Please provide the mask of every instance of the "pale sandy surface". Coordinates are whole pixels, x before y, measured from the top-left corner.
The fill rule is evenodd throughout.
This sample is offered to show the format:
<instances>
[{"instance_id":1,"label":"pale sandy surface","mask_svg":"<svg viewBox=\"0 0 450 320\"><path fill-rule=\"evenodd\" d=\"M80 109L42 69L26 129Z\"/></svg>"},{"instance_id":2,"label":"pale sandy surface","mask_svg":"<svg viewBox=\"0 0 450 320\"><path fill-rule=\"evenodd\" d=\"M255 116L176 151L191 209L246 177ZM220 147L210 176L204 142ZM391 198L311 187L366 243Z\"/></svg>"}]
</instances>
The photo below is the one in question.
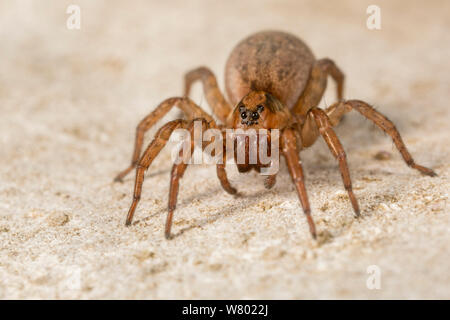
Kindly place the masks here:
<instances>
[{"instance_id":1,"label":"pale sandy surface","mask_svg":"<svg viewBox=\"0 0 450 320\"><path fill-rule=\"evenodd\" d=\"M450 75L449 68L450 46L450 1L405 2L377 2L382 8L382 31L370 31L365 27L367 1L344 2L332 8L327 2L250 1L176 1L45 1L4 1L0 2L0 298L379 298L450 298L450 221L448 203L450 148L449 129ZM351 114L337 130L347 151L355 191L363 211L363 218L355 221L335 163L322 140L303 154L310 200L320 236L318 242L312 241L294 189L283 162L276 187L268 192L257 174L239 175L233 165L228 168L231 181L245 195L237 200L222 191L212 166L192 166L183 178L173 229L175 239L167 242L163 236L169 180L170 150L164 151L150 169L133 227L125 228L123 224L130 203L134 173L122 184L111 183L115 174L127 165L131 155L135 124L164 98L181 94L183 72L202 64L215 70L222 88L224 62L233 45L251 32L267 28L290 31L305 39L318 57L330 56L347 74L346 96L370 101L395 122L417 162L433 168L440 176L436 178L425 177L405 166L389 138L357 114ZM82 30L66 30L66 6L72 2L82 5ZM376 265L381 269L381 290L367 290L367 266ZM373 159L378 151L389 151L393 159L383 161ZM207 109L202 91L196 86L193 98ZM332 89L321 106L334 101Z\"/></svg>"}]
</instances>

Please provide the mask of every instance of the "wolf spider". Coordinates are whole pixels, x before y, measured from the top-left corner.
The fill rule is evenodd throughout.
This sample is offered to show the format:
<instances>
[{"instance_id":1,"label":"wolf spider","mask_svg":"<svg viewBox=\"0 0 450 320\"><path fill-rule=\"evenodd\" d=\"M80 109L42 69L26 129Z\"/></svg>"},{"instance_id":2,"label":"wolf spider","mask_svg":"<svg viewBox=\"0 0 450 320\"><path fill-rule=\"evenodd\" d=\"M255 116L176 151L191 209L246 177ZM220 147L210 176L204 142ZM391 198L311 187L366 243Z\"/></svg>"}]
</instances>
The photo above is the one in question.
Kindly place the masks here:
<instances>
[{"instance_id":1,"label":"wolf spider","mask_svg":"<svg viewBox=\"0 0 450 320\"><path fill-rule=\"evenodd\" d=\"M360 100L343 100L344 75L332 60L326 58L317 60L304 42L290 34L274 31L255 33L239 43L230 54L226 66L225 83L229 102L223 97L214 75L207 67L201 67L186 73L184 96L171 98L164 101L152 112L141 121L137 127L134 150L131 165L116 177L114 181L120 181L132 170L136 167L136 174L133 200L126 219L126 225L130 225L137 205L140 199L145 172L166 143L174 130L180 128L188 129L192 135L194 119L202 121L202 129L215 128L223 130L227 128L242 129L280 129L280 150L286 160L287 166L297 192L313 238L316 238L316 229L311 215L311 211L304 182L304 176L299 151L312 145L318 137L322 136L339 165L343 183L356 216L360 216L360 209L353 191L345 152L333 129L340 121L344 114L355 110L372 121L392 138L407 165L426 175L436 176L434 171L415 163L393 123L367 103ZM172 165L167 218L165 228L165 235L169 240L173 215L176 205L180 179L187 168L187 163L183 162ZM168 122L160 128L155 137L141 156L144 134L174 106L180 108L187 118ZM202 82L205 95L215 117L219 122L188 98L192 84L198 80ZM337 83L337 95L338 101L324 110L318 106L326 88L328 74ZM217 176L224 190L232 195L237 193L228 180L224 163L216 165ZM255 164L246 163L236 164L240 173L252 170L260 171L263 165L259 162ZM265 178L265 188L271 188L276 182L276 173Z\"/></svg>"}]
</instances>

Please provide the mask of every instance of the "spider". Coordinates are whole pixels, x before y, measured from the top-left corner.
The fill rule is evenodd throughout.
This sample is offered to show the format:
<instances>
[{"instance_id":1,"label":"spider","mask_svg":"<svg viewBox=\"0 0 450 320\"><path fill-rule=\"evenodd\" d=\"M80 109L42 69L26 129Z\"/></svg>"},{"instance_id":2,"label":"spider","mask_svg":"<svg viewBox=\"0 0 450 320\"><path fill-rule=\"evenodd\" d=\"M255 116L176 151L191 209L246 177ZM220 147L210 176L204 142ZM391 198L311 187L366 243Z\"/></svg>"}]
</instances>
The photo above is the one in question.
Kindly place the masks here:
<instances>
[{"instance_id":1,"label":"spider","mask_svg":"<svg viewBox=\"0 0 450 320\"><path fill-rule=\"evenodd\" d=\"M372 121L392 138L407 165L429 176L436 176L434 171L415 163L395 126L388 118L377 111L369 104L360 100L343 100L344 75L332 60L327 58L316 60L312 52L304 42L292 34L278 31L262 31L249 36L240 42L232 51L226 64L225 75L226 90L229 100L227 101L218 86L215 76L208 67L200 67L185 74L185 87L184 96L170 98L164 101L137 125L133 157L130 166L116 176L115 181L121 181L132 170L136 167L136 173L133 200L126 219L126 226L131 224L136 207L140 199L145 172L166 143L175 129L183 128L193 132L193 124L196 119L202 122L202 129L213 128L224 129L278 129L280 133L279 151L285 158L289 173L294 184L312 236L316 239L316 229L311 214L299 151L310 146L321 136L338 162L343 182L356 217L360 216L360 209L352 188L352 184L344 149L333 129L347 112L355 110ZM179 187L179 182L188 165L185 161L172 165L165 235L167 239L171 238L171 228ZM144 134L174 106L178 106L184 114L186 118L170 121L161 127L141 157L141 152ZM217 121L188 98L192 83L201 80L207 101ZM317 107L327 86L327 76L331 76L336 84L338 101L325 109ZM228 180L224 163L217 163L216 168L218 178L224 190L232 195L237 193ZM259 161L255 164L245 163L236 164L239 172L260 171L263 165ZM272 188L276 181L276 174L266 176L264 183L266 188Z\"/></svg>"}]
</instances>

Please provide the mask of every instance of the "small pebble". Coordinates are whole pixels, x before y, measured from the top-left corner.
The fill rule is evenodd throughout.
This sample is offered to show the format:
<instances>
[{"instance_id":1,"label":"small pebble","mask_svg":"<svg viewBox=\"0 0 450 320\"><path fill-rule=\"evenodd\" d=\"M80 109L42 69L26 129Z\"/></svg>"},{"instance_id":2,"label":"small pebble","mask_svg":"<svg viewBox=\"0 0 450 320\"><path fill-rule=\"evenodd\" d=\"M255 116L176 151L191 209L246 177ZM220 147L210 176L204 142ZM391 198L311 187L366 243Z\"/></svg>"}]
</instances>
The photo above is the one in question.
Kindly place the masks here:
<instances>
[{"instance_id":1,"label":"small pebble","mask_svg":"<svg viewBox=\"0 0 450 320\"><path fill-rule=\"evenodd\" d=\"M380 151L376 153L374 157L375 159L380 160L382 161L391 159L392 157L391 153L390 153L386 151Z\"/></svg>"},{"instance_id":2,"label":"small pebble","mask_svg":"<svg viewBox=\"0 0 450 320\"><path fill-rule=\"evenodd\" d=\"M62 226L69 222L70 218L69 214L68 214L64 212L53 212L47 217L47 221L50 226Z\"/></svg>"}]
</instances>

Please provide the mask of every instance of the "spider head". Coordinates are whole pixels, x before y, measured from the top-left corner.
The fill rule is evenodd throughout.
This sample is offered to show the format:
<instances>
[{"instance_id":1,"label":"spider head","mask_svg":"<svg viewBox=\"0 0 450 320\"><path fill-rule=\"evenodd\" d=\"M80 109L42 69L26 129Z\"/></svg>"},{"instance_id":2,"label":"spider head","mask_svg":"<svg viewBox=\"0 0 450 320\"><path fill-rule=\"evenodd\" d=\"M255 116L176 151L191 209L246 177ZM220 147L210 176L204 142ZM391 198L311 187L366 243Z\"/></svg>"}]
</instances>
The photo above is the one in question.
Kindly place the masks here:
<instances>
[{"instance_id":1,"label":"spider head","mask_svg":"<svg viewBox=\"0 0 450 320\"><path fill-rule=\"evenodd\" d=\"M264 105L260 104L255 107L257 108L248 108L244 105L242 103L239 107L239 113L241 121L241 124L244 124L248 126L253 125L258 125L260 120L261 114L264 110Z\"/></svg>"},{"instance_id":2,"label":"spider head","mask_svg":"<svg viewBox=\"0 0 450 320\"><path fill-rule=\"evenodd\" d=\"M236 106L230 118L232 128L244 128L263 129L279 128L284 124L285 119L289 117L289 111L279 100L269 93L262 91L252 91L242 98L242 99Z\"/></svg>"}]
</instances>

